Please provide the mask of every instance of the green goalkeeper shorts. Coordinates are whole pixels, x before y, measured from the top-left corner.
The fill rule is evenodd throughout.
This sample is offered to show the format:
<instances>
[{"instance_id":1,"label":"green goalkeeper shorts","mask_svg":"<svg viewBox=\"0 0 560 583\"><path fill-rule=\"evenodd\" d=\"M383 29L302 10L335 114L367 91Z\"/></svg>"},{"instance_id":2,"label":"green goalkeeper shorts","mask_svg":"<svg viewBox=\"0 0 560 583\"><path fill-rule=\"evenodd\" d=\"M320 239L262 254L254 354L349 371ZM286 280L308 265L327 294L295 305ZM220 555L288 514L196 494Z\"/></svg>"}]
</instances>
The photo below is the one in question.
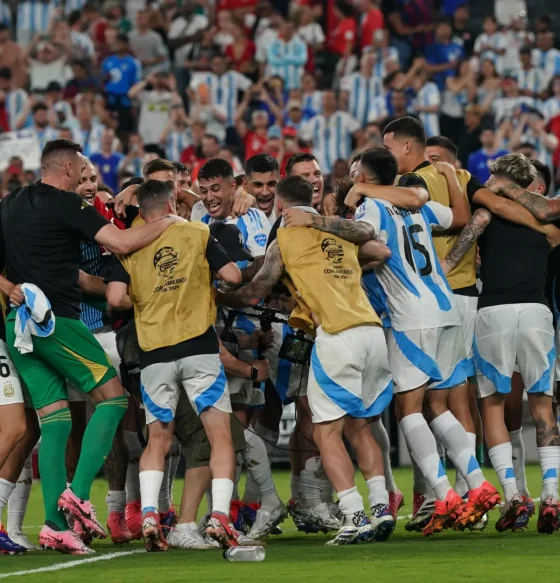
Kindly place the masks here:
<instances>
[{"instance_id":1,"label":"green goalkeeper shorts","mask_svg":"<svg viewBox=\"0 0 560 583\"><path fill-rule=\"evenodd\" d=\"M108 357L99 343L82 321L57 316L53 335L45 337L32 336L33 348L32 353L22 354L14 348L15 336L15 310L8 315L6 322L7 343L10 355L19 374L27 388L32 405L36 410L58 401L68 399L66 383L66 379L83 392L87 393L106 383L117 375Z\"/></svg>"}]
</instances>

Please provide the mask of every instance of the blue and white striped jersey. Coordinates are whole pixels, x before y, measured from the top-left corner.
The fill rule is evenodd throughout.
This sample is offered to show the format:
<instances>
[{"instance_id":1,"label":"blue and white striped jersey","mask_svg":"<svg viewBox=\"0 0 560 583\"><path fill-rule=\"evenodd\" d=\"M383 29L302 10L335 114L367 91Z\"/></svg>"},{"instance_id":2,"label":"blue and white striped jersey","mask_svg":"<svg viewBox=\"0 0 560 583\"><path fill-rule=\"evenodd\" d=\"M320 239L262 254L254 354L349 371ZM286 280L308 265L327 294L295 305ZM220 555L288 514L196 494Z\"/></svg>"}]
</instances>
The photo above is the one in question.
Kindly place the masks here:
<instances>
[{"instance_id":1,"label":"blue and white striped jersey","mask_svg":"<svg viewBox=\"0 0 560 583\"><path fill-rule=\"evenodd\" d=\"M0 22L11 28L13 24L12 19L12 14L10 8L4 0L0 0Z\"/></svg>"},{"instance_id":2,"label":"blue and white striped jersey","mask_svg":"<svg viewBox=\"0 0 560 583\"><path fill-rule=\"evenodd\" d=\"M14 90L7 92L5 96L5 106L7 111L10 128L11 130L15 130L15 121L27 104L29 98L27 92L22 89L14 89ZM31 126L33 123L32 115L30 114L26 123L19 129L24 129Z\"/></svg>"},{"instance_id":3,"label":"blue and white striped jersey","mask_svg":"<svg viewBox=\"0 0 560 583\"><path fill-rule=\"evenodd\" d=\"M178 130L174 130L169 133L165 144L166 158L172 161L180 161L180 157L183 150L190 146L192 142L192 137L188 129L182 131Z\"/></svg>"},{"instance_id":4,"label":"blue and white striped jersey","mask_svg":"<svg viewBox=\"0 0 560 583\"><path fill-rule=\"evenodd\" d=\"M100 271L102 262L102 257L101 250L97 241L81 242L81 255L80 268L87 273L91 275L98 275ZM103 313L96 308L86 303L81 303L81 314L80 318L87 327L91 331L101 328L104 324L103 319Z\"/></svg>"},{"instance_id":5,"label":"blue and white striped jersey","mask_svg":"<svg viewBox=\"0 0 560 583\"><path fill-rule=\"evenodd\" d=\"M495 50L507 50L507 38L502 32L496 32L495 34L489 35L485 33L480 34L476 39L474 47L474 52L480 55L480 60L489 60L493 62L499 75L503 73L503 69L504 57L491 50L483 50L483 47L490 47Z\"/></svg>"},{"instance_id":6,"label":"blue and white striped jersey","mask_svg":"<svg viewBox=\"0 0 560 583\"><path fill-rule=\"evenodd\" d=\"M37 127L32 127L36 135L38 142L39 146L39 150L42 151L47 142L53 140L58 139L59 135L59 131L52 127L48 126L45 128L41 129Z\"/></svg>"},{"instance_id":7,"label":"blue and white striped jersey","mask_svg":"<svg viewBox=\"0 0 560 583\"><path fill-rule=\"evenodd\" d=\"M367 77L357 72L343 77L341 81L341 90L349 92L349 113L359 122L362 127L366 126L369 120L369 116L372 100L384 94L382 79L374 76Z\"/></svg>"},{"instance_id":8,"label":"blue and white striped jersey","mask_svg":"<svg viewBox=\"0 0 560 583\"><path fill-rule=\"evenodd\" d=\"M213 104L225 107L227 116L226 127L232 127L235 123L235 114L238 104L238 95L239 91L243 92L250 88L252 83L248 78L236 71L228 71L223 76L218 76L211 72L197 73L194 75L189 87L194 91L200 84L207 84L210 89Z\"/></svg>"},{"instance_id":9,"label":"blue and white striped jersey","mask_svg":"<svg viewBox=\"0 0 560 583\"><path fill-rule=\"evenodd\" d=\"M316 116L304 124L300 132L300 136L303 140L312 142L313 152L318 161L323 174L331 174L336 160L341 159L347 160L350 156L352 151L352 137L361 127L360 123L348 113L343 111L338 111L328 118L321 114Z\"/></svg>"},{"instance_id":10,"label":"blue and white striped jersey","mask_svg":"<svg viewBox=\"0 0 560 583\"><path fill-rule=\"evenodd\" d=\"M104 125L98 123L94 123L90 130L83 130L78 127L72 128L73 140L81 145L83 149L83 153L87 158L92 154L101 151L101 139L103 134L106 129Z\"/></svg>"},{"instance_id":11,"label":"blue and white striped jersey","mask_svg":"<svg viewBox=\"0 0 560 583\"><path fill-rule=\"evenodd\" d=\"M535 48L532 52L532 57L533 65L543 71L546 75L547 83L556 75L560 74L560 52L556 48L552 48L547 51L543 51L540 49Z\"/></svg>"},{"instance_id":12,"label":"blue and white striped jersey","mask_svg":"<svg viewBox=\"0 0 560 583\"><path fill-rule=\"evenodd\" d=\"M60 0L52 0L46 3L36 0L26 0L28 1L18 2L17 21L17 31L27 31L33 34L46 31L52 18L54 17L56 10L60 4Z\"/></svg>"},{"instance_id":13,"label":"blue and white striped jersey","mask_svg":"<svg viewBox=\"0 0 560 583\"><path fill-rule=\"evenodd\" d=\"M548 79L546 74L543 70L536 67L532 67L528 71L520 67L515 72L515 73L520 91L528 90L534 93L541 93L547 89ZM534 98L534 103L533 107L539 107L541 100L537 98Z\"/></svg>"},{"instance_id":14,"label":"blue and white striped jersey","mask_svg":"<svg viewBox=\"0 0 560 583\"><path fill-rule=\"evenodd\" d=\"M244 248L255 258L265 255L267 242L271 226L265 214L261 211L251 207L247 213L240 217L233 218L229 217L223 220L226 224L235 224L241 233L243 240ZM208 214L206 214L202 217L201 221L209 225L217 221ZM246 261L236 263L241 268L246 267L249 262Z\"/></svg>"},{"instance_id":15,"label":"blue and white striped jersey","mask_svg":"<svg viewBox=\"0 0 560 583\"><path fill-rule=\"evenodd\" d=\"M443 273L432 241L431 230L445 230L451 225L453 217L452 210L440 204L430 201L419 210L414 212L398 208L383 200L373 199L366 199L356 212L356 220L366 222L373 226L380 240L388 246L391 251L391 256L387 262L375 272L384 291L393 329L399 331L442 327L461 324L461 317L452 292Z\"/></svg>"},{"instance_id":16,"label":"blue and white striped jersey","mask_svg":"<svg viewBox=\"0 0 560 583\"><path fill-rule=\"evenodd\" d=\"M552 97L545 101L542 107L542 112L544 116L547 123L554 118L560 115L560 97Z\"/></svg>"},{"instance_id":17,"label":"blue and white striped jersey","mask_svg":"<svg viewBox=\"0 0 560 583\"><path fill-rule=\"evenodd\" d=\"M75 11L81 10L85 4L87 0L65 0L65 14L68 15L72 12Z\"/></svg>"},{"instance_id":18,"label":"blue and white striped jersey","mask_svg":"<svg viewBox=\"0 0 560 583\"><path fill-rule=\"evenodd\" d=\"M414 106L423 107L436 106L439 108L441 101L440 91L435 83L431 82L427 82L418 91L412 102L413 108ZM420 112L418 114L420 120L423 124L426 132L427 137L440 136L439 119L439 111L434 113ZM412 114L416 111L413 109Z\"/></svg>"},{"instance_id":19,"label":"blue and white striped jersey","mask_svg":"<svg viewBox=\"0 0 560 583\"><path fill-rule=\"evenodd\" d=\"M312 111L316 114L322 113L322 92L317 90L310 93L304 94L302 98L302 110L308 112Z\"/></svg>"},{"instance_id":20,"label":"blue and white striped jersey","mask_svg":"<svg viewBox=\"0 0 560 583\"><path fill-rule=\"evenodd\" d=\"M308 51L306 43L295 35L291 40L287 42L281 38L277 38L270 43L266 51L266 77L279 76L284 80L284 86L287 91L301 88L301 80L308 57Z\"/></svg>"},{"instance_id":21,"label":"blue and white striped jersey","mask_svg":"<svg viewBox=\"0 0 560 583\"><path fill-rule=\"evenodd\" d=\"M389 314L389 309L385 292L374 270L371 270L363 273L361 284L372 307L381 320L383 328L391 328L391 322Z\"/></svg>"},{"instance_id":22,"label":"blue and white striped jersey","mask_svg":"<svg viewBox=\"0 0 560 583\"><path fill-rule=\"evenodd\" d=\"M387 107L387 101L386 96L380 95L371 100L369 108L368 117L368 122L375 122L379 123L386 118L389 114Z\"/></svg>"}]
</instances>

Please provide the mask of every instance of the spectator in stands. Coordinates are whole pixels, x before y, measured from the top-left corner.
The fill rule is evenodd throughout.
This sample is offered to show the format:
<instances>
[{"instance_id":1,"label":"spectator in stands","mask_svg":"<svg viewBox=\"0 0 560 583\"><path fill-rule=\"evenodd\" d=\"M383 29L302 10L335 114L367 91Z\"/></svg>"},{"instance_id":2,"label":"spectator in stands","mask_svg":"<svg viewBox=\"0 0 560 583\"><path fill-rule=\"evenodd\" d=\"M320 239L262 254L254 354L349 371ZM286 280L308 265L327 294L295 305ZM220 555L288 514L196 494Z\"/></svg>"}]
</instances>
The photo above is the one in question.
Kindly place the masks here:
<instances>
[{"instance_id":1,"label":"spectator in stands","mask_svg":"<svg viewBox=\"0 0 560 583\"><path fill-rule=\"evenodd\" d=\"M49 114L49 107L44 103L38 102L34 99L29 100L32 105L32 117L33 121L31 128L34 132L38 142L40 152L41 152L47 142L58 138L58 130L50 125ZM24 110L23 114L26 119L27 117Z\"/></svg>"},{"instance_id":2,"label":"spectator in stands","mask_svg":"<svg viewBox=\"0 0 560 583\"><path fill-rule=\"evenodd\" d=\"M462 167L466 168L468 164L468 158L471 153L481 148L480 135L481 130L480 128L482 117L480 109L478 106L470 104L465 109L464 126L464 130L459 134L459 138L456 143L458 150L458 158Z\"/></svg>"},{"instance_id":3,"label":"spectator in stands","mask_svg":"<svg viewBox=\"0 0 560 583\"><path fill-rule=\"evenodd\" d=\"M305 73L302 78L302 106L304 115L311 117L321 112L322 108L322 92L317 89L317 81L313 73Z\"/></svg>"},{"instance_id":4,"label":"spectator in stands","mask_svg":"<svg viewBox=\"0 0 560 583\"><path fill-rule=\"evenodd\" d=\"M412 67L413 74L409 84L416 93L411 105L411 112L417 115L423 124L427 137L437 136L440 135L440 130L439 115L441 100L440 92L436 84L430 80L425 68L421 65L416 68Z\"/></svg>"},{"instance_id":5,"label":"spectator in stands","mask_svg":"<svg viewBox=\"0 0 560 583\"><path fill-rule=\"evenodd\" d=\"M368 47L373 45L375 33L379 31L383 32L384 24L384 19L383 14L379 8L376 0L360 0L359 7L361 13L359 29L359 47L362 52Z\"/></svg>"},{"instance_id":6,"label":"spectator in stands","mask_svg":"<svg viewBox=\"0 0 560 583\"><path fill-rule=\"evenodd\" d=\"M30 85L31 91L44 90L51 81L64 82L69 78L69 73L67 65L68 55L65 49L62 45L56 45L52 42L43 39L42 35L37 35L29 46L25 54L25 58L29 68Z\"/></svg>"},{"instance_id":7,"label":"spectator in stands","mask_svg":"<svg viewBox=\"0 0 560 583\"><path fill-rule=\"evenodd\" d=\"M435 42L426 50L426 69L433 79L441 92L445 89L445 82L448 77L452 76L458 62L465 57L464 49L452 40L452 29L450 23L446 20L440 20L437 25L435 31Z\"/></svg>"},{"instance_id":8,"label":"spectator in stands","mask_svg":"<svg viewBox=\"0 0 560 583\"><path fill-rule=\"evenodd\" d=\"M204 122L206 129L206 133L216 136L222 144L226 137L225 123L227 120L227 115L225 107L212 102L209 86L202 82L193 93L193 100L190 113L191 119Z\"/></svg>"},{"instance_id":9,"label":"spectator in stands","mask_svg":"<svg viewBox=\"0 0 560 583\"><path fill-rule=\"evenodd\" d=\"M547 123L553 122L560 114L560 76L556 76L550 81L548 93L552 96L543 103L543 114Z\"/></svg>"},{"instance_id":10,"label":"spectator in stands","mask_svg":"<svg viewBox=\"0 0 560 583\"><path fill-rule=\"evenodd\" d=\"M12 72L10 68L0 68L0 90L3 95L4 110L7 117L7 127L6 131L22 128L31 123L30 116L22 126L16 127L16 120L25 108L28 101L28 95L26 91L22 89L16 88L13 78Z\"/></svg>"},{"instance_id":11,"label":"spectator in stands","mask_svg":"<svg viewBox=\"0 0 560 583\"><path fill-rule=\"evenodd\" d=\"M470 27L470 9L467 3L464 3L456 8L453 18L453 41L462 46L465 54L468 58L472 55L475 41L475 36Z\"/></svg>"},{"instance_id":12,"label":"spectator in stands","mask_svg":"<svg viewBox=\"0 0 560 583\"><path fill-rule=\"evenodd\" d=\"M510 145L512 149L517 147L523 143L527 143L532 144L536 152L536 158L545 165L552 169L553 165L552 157L559 144L559 139L553 134L548 132L546 128L546 123L540 111L533 109L521 114L519 121L513 132Z\"/></svg>"},{"instance_id":13,"label":"spectator in stands","mask_svg":"<svg viewBox=\"0 0 560 583\"><path fill-rule=\"evenodd\" d=\"M12 40L12 34L10 28L4 23L0 23L0 69L10 69L12 76L12 80L14 88L23 88L26 78L26 73L24 59L24 52L20 45Z\"/></svg>"},{"instance_id":14,"label":"spectator in stands","mask_svg":"<svg viewBox=\"0 0 560 583\"><path fill-rule=\"evenodd\" d=\"M83 20L81 10L75 10L70 13L67 21L70 28L70 38L73 49L72 54L73 58L79 58L88 59L90 63L93 63L95 55L95 46L90 36L83 32L84 21Z\"/></svg>"},{"instance_id":15,"label":"spectator in stands","mask_svg":"<svg viewBox=\"0 0 560 583\"><path fill-rule=\"evenodd\" d=\"M144 163L144 158L146 153L143 142L140 136L135 133L131 133L128 142L128 152L119 165L119 172L125 171L133 174L133 176L141 176Z\"/></svg>"},{"instance_id":16,"label":"spectator in stands","mask_svg":"<svg viewBox=\"0 0 560 583\"><path fill-rule=\"evenodd\" d=\"M325 175L331 174L334 162L338 159L349 158L352 148L352 141L361 128L360 123L351 116L348 112L337 110L337 94L331 90L325 90L323 96L322 113L305 123L300 132L300 137L312 147L313 153L317 159L322 170Z\"/></svg>"},{"instance_id":17,"label":"spectator in stands","mask_svg":"<svg viewBox=\"0 0 560 583\"><path fill-rule=\"evenodd\" d=\"M485 108L489 108L491 105L491 101L497 94L501 87L502 81L496 70L494 62L491 60L486 59L481 62L480 68L480 72L476 81L476 85L472 88L476 91L476 100L480 105L485 104Z\"/></svg>"},{"instance_id":18,"label":"spectator in stands","mask_svg":"<svg viewBox=\"0 0 560 583\"><path fill-rule=\"evenodd\" d=\"M242 105L238 113L239 118L236 126L238 134L244 143L245 155L245 161L255 155L263 152L267 142L267 132L269 125L269 119L267 113L262 110L254 110L251 115L251 122L249 126L243 119Z\"/></svg>"},{"instance_id":19,"label":"spectator in stands","mask_svg":"<svg viewBox=\"0 0 560 583\"><path fill-rule=\"evenodd\" d=\"M54 18L57 8L57 4L51 0L24 0L17 3L17 40L19 44L25 47L31 42L35 35L47 31L49 24Z\"/></svg>"},{"instance_id":20,"label":"spectator in stands","mask_svg":"<svg viewBox=\"0 0 560 583\"><path fill-rule=\"evenodd\" d=\"M278 76L283 79L286 90L301 88L301 80L306 62L308 58L307 45L300 37L295 35L295 23L291 20L285 20L279 30L279 36L269 46L266 53L266 77Z\"/></svg>"},{"instance_id":21,"label":"spectator in stands","mask_svg":"<svg viewBox=\"0 0 560 583\"><path fill-rule=\"evenodd\" d=\"M536 47L533 51L533 64L544 72L547 78L550 79L554 76L560 74L560 51L554 48L555 38L554 33L550 31L544 31L536 33Z\"/></svg>"},{"instance_id":22,"label":"spectator in stands","mask_svg":"<svg viewBox=\"0 0 560 583\"><path fill-rule=\"evenodd\" d=\"M400 70L399 55L398 50L394 47L389 45L389 36L387 31L378 30L374 32L372 44L368 47L367 52L371 53L374 59L373 72L375 76L382 80L390 73Z\"/></svg>"},{"instance_id":23,"label":"spectator in stands","mask_svg":"<svg viewBox=\"0 0 560 583\"><path fill-rule=\"evenodd\" d=\"M82 145L84 156L89 157L92 153L101 151L102 137L106 129L103 125L94 121L94 113L91 101L82 101L76 109L76 114L77 126L73 131L73 141Z\"/></svg>"},{"instance_id":24,"label":"spectator in stands","mask_svg":"<svg viewBox=\"0 0 560 583\"><path fill-rule=\"evenodd\" d=\"M319 23L316 21L316 17L310 5L302 4L298 6L296 14L297 30L297 34L307 45L310 50L316 53L324 48L326 38L323 30Z\"/></svg>"},{"instance_id":25,"label":"spectator in stands","mask_svg":"<svg viewBox=\"0 0 560 583\"><path fill-rule=\"evenodd\" d=\"M169 57L168 50L161 36L156 32L150 29L150 12L147 10L141 10L137 12L136 21L136 30L130 31L129 36L130 47L135 57L140 61L144 77L160 71L167 71L169 68Z\"/></svg>"},{"instance_id":26,"label":"spectator in stands","mask_svg":"<svg viewBox=\"0 0 560 583\"><path fill-rule=\"evenodd\" d=\"M504 34L498 30L498 25L496 19L493 15L488 15L483 22L483 28L484 32L477 37L474 48L474 53L482 60L489 60L493 62L498 73L501 74L504 72L504 56L506 52L506 38Z\"/></svg>"},{"instance_id":27,"label":"spectator in stands","mask_svg":"<svg viewBox=\"0 0 560 583\"><path fill-rule=\"evenodd\" d=\"M512 20L508 29L505 33L506 43L506 53L504 57L504 71L511 71L517 69L519 65L520 53L521 49L529 49L534 45L535 37L533 33L527 30L527 26L528 22L526 17L518 13Z\"/></svg>"},{"instance_id":28,"label":"spectator in stands","mask_svg":"<svg viewBox=\"0 0 560 583\"><path fill-rule=\"evenodd\" d=\"M178 161L183 151L190 145L191 139L191 134L189 130L189 120L181 103L175 103L171 108L171 114L159 141L160 144L165 150L167 160Z\"/></svg>"},{"instance_id":29,"label":"spectator in stands","mask_svg":"<svg viewBox=\"0 0 560 583\"><path fill-rule=\"evenodd\" d=\"M460 134L464 128L463 119L465 108L473 99L476 87L476 75L468 60L461 60L457 65L454 75L447 77L446 84L442 99L440 119L440 129L442 134L457 144Z\"/></svg>"},{"instance_id":30,"label":"spectator in stands","mask_svg":"<svg viewBox=\"0 0 560 583\"><path fill-rule=\"evenodd\" d=\"M102 177L103 183L110 187L114 192L118 192L119 186L118 182L119 168L124 158L123 154L114 150L114 144L116 139L114 130L106 127L101 137L100 148L99 152L93 152L90 157L91 161L98 167Z\"/></svg>"},{"instance_id":31,"label":"spectator in stands","mask_svg":"<svg viewBox=\"0 0 560 583\"><path fill-rule=\"evenodd\" d=\"M190 134L191 144L181 153L180 162L184 164L189 168L192 169L198 159L202 159L201 148L202 139L206 133L206 127L205 122L193 120L191 124Z\"/></svg>"},{"instance_id":32,"label":"spectator in stands","mask_svg":"<svg viewBox=\"0 0 560 583\"><path fill-rule=\"evenodd\" d=\"M210 159L218 156L220 149L220 143L216 137L207 133L201 140L200 157L191 170L191 174L193 181L196 181L198 177L198 173L201 167Z\"/></svg>"},{"instance_id":33,"label":"spectator in stands","mask_svg":"<svg viewBox=\"0 0 560 583\"><path fill-rule=\"evenodd\" d=\"M347 58L353 53L356 45L357 33L356 17L352 5L344 0L338 0L335 5L334 11L338 20L338 24L331 33L328 39L328 45L331 52L339 58L343 57Z\"/></svg>"},{"instance_id":34,"label":"spectator in stands","mask_svg":"<svg viewBox=\"0 0 560 583\"><path fill-rule=\"evenodd\" d=\"M108 95L108 107L117 114L119 123L119 131L129 132L134 129L134 122L131 99L128 94L132 87L141 80L142 75L140 62L130 55L130 48L128 36L121 32L116 38L114 50L114 54L106 58L101 65L101 71L104 76L105 90Z\"/></svg>"},{"instance_id":35,"label":"spectator in stands","mask_svg":"<svg viewBox=\"0 0 560 583\"><path fill-rule=\"evenodd\" d=\"M490 178L490 165L498 158L509 153L509 151L501 148L496 138L496 133L492 127L487 127L480 132L480 140L482 148L470 154L468 159L467 170L483 184Z\"/></svg>"},{"instance_id":36,"label":"spectator in stands","mask_svg":"<svg viewBox=\"0 0 560 583\"><path fill-rule=\"evenodd\" d=\"M241 73L251 78L256 78L257 66L255 59L256 48L254 42L248 37L245 29L241 22L232 22L230 29L234 41L225 48L225 55L229 61L232 69Z\"/></svg>"},{"instance_id":37,"label":"spectator in stands","mask_svg":"<svg viewBox=\"0 0 560 583\"><path fill-rule=\"evenodd\" d=\"M545 73L540 69L532 65L532 51L529 46L525 46L520 49L519 53L518 64L514 72L517 79L521 95L527 97L533 98L533 107L540 107L542 97L546 94L547 88L547 79Z\"/></svg>"}]
</instances>

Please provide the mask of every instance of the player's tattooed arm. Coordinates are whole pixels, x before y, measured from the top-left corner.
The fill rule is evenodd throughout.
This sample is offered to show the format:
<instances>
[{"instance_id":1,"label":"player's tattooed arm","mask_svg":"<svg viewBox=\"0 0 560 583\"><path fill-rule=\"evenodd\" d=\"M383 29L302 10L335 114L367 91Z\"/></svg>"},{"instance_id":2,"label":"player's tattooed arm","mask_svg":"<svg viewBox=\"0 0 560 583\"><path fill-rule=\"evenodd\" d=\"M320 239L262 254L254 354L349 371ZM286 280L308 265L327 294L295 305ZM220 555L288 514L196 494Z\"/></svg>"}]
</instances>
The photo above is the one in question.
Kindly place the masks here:
<instances>
[{"instance_id":1,"label":"player's tattooed arm","mask_svg":"<svg viewBox=\"0 0 560 583\"><path fill-rule=\"evenodd\" d=\"M560 218L560 197L549 198L534 192L528 191L513 183L501 186L498 193L506 197L519 203L532 213L539 221L547 223L554 221Z\"/></svg>"},{"instance_id":2,"label":"player's tattooed arm","mask_svg":"<svg viewBox=\"0 0 560 583\"><path fill-rule=\"evenodd\" d=\"M280 279L284 270L284 265L277 241L274 241L269 248L265 256L264 263L251 282L234 292L226 293L217 292L217 302L222 305L232 307L242 307L256 305L259 301L270 293L274 286Z\"/></svg>"},{"instance_id":3,"label":"player's tattooed arm","mask_svg":"<svg viewBox=\"0 0 560 583\"><path fill-rule=\"evenodd\" d=\"M326 217L316 214L303 211L299 209L288 209L283 212L284 227L311 227L333 235L357 245L361 245L375 238L375 230L370 224L362 221L357 222L351 220Z\"/></svg>"},{"instance_id":4,"label":"player's tattooed arm","mask_svg":"<svg viewBox=\"0 0 560 583\"><path fill-rule=\"evenodd\" d=\"M473 214L468 222L461 232L454 245L446 257L442 262L442 269L446 275L453 270L473 244L477 241L491 221L492 217L491 213L485 209L478 209Z\"/></svg>"},{"instance_id":5,"label":"player's tattooed arm","mask_svg":"<svg viewBox=\"0 0 560 583\"><path fill-rule=\"evenodd\" d=\"M560 437L558 425L556 422L549 425L545 419L535 419L537 446L541 447L560 446Z\"/></svg>"}]
</instances>

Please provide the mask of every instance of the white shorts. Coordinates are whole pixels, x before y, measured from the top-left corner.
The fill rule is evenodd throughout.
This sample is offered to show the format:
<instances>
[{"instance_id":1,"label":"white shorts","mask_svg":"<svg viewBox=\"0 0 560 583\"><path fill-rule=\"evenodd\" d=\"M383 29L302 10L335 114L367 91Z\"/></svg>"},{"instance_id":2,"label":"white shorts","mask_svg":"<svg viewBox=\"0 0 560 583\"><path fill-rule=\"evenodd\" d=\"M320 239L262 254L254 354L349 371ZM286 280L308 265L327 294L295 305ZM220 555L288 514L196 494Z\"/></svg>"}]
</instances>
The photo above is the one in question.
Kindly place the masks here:
<instances>
[{"instance_id":1,"label":"white shorts","mask_svg":"<svg viewBox=\"0 0 560 583\"><path fill-rule=\"evenodd\" d=\"M468 362L465 348L463 331L461 326L448 326L446 327L401 331L392 330L388 342L389 362L393 375L395 386L394 390L396 394L416 389L427 383L427 389L448 389L462 384L467 380Z\"/></svg>"},{"instance_id":2,"label":"white shorts","mask_svg":"<svg viewBox=\"0 0 560 583\"><path fill-rule=\"evenodd\" d=\"M465 342L465 346L468 363L467 376L470 378L475 377L476 373L473 350L474 338L474 330L477 311L478 297L474 297L455 294L454 297L457 305L461 313L463 334Z\"/></svg>"},{"instance_id":3,"label":"white shorts","mask_svg":"<svg viewBox=\"0 0 560 583\"><path fill-rule=\"evenodd\" d=\"M553 368L556 354L552 313L545 305L534 303L526 304L510 304L483 308L478 311L475 327L475 362L477 371L478 391L481 398L497 393L505 394L511 392L511 379L516 362L528 393L543 393L552 396L554 379Z\"/></svg>"},{"instance_id":4,"label":"white shorts","mask_svg":"<svg viewBox=\"0 0 560 583\"><path fill-rule=\"evenodd\" d=\"M174 418L181 390L185 391L194 409L200 415L207 407L214 407L224 412L232 413L226 376L218 354L205 354L186 357L174 362L158 363L152 364L141 370L141 391L146 413L146 423L149 424L156 420L164 422L171 422Z\"/></svg>"},{"instance_id":5,"label":"white shorts","mask_svg":"<svg viewBox=\"0 0 560 583\"><path fill-rule=\"evenodd\" d=\"M287 404L295 398L306 395L309 371L308 367L298 366L284 359L279 359L278 355L286 334L295 332L287 323L279 323L275 322L271 325L274 332L274 337L272 346L267 351L266 356L269 362L269 377L275 388L283 404Z\"/></svg>"},{"instance_id":6,"label":"white shorts","mask_svg":"<svg viewBox=\"0 0 560 583\"><path fill-rule=\"evenodd\" d=\"M94 334L94 335L107 355L116 372L119 379L121 379L120 369L121 359L117 349L116 338L116 333L111 330L106 332L101 332ZM89 400L85 393L81 391L71 383L67 381L68 402L88 402Z\"/></svg>"},{"instance_id":7,"label":"white shorts","mask_svg":"<svg viewBox=\"0 0 560 583\"><path fill-rule=\"evenodd\" d=\"M0 406L6 405L21 404L27 405L28 403L15 367L10 357L6 343L0 339Z\"/></svg>"},{"instance_id":8,"label":"white shorts","mask_svg":"<svg viewBox=\"0 0 560 583\"><path fill-rule=\"evenodd\" d=\"M312 354L307 393L314 423L337 420L347 415L356 418L366 418L380 415L390 403L393 395L393 385L387 357L387 349L382 327L364 325L345 330L336 334L328 334L319 327Z\"/></svg>"}]
</instances>

